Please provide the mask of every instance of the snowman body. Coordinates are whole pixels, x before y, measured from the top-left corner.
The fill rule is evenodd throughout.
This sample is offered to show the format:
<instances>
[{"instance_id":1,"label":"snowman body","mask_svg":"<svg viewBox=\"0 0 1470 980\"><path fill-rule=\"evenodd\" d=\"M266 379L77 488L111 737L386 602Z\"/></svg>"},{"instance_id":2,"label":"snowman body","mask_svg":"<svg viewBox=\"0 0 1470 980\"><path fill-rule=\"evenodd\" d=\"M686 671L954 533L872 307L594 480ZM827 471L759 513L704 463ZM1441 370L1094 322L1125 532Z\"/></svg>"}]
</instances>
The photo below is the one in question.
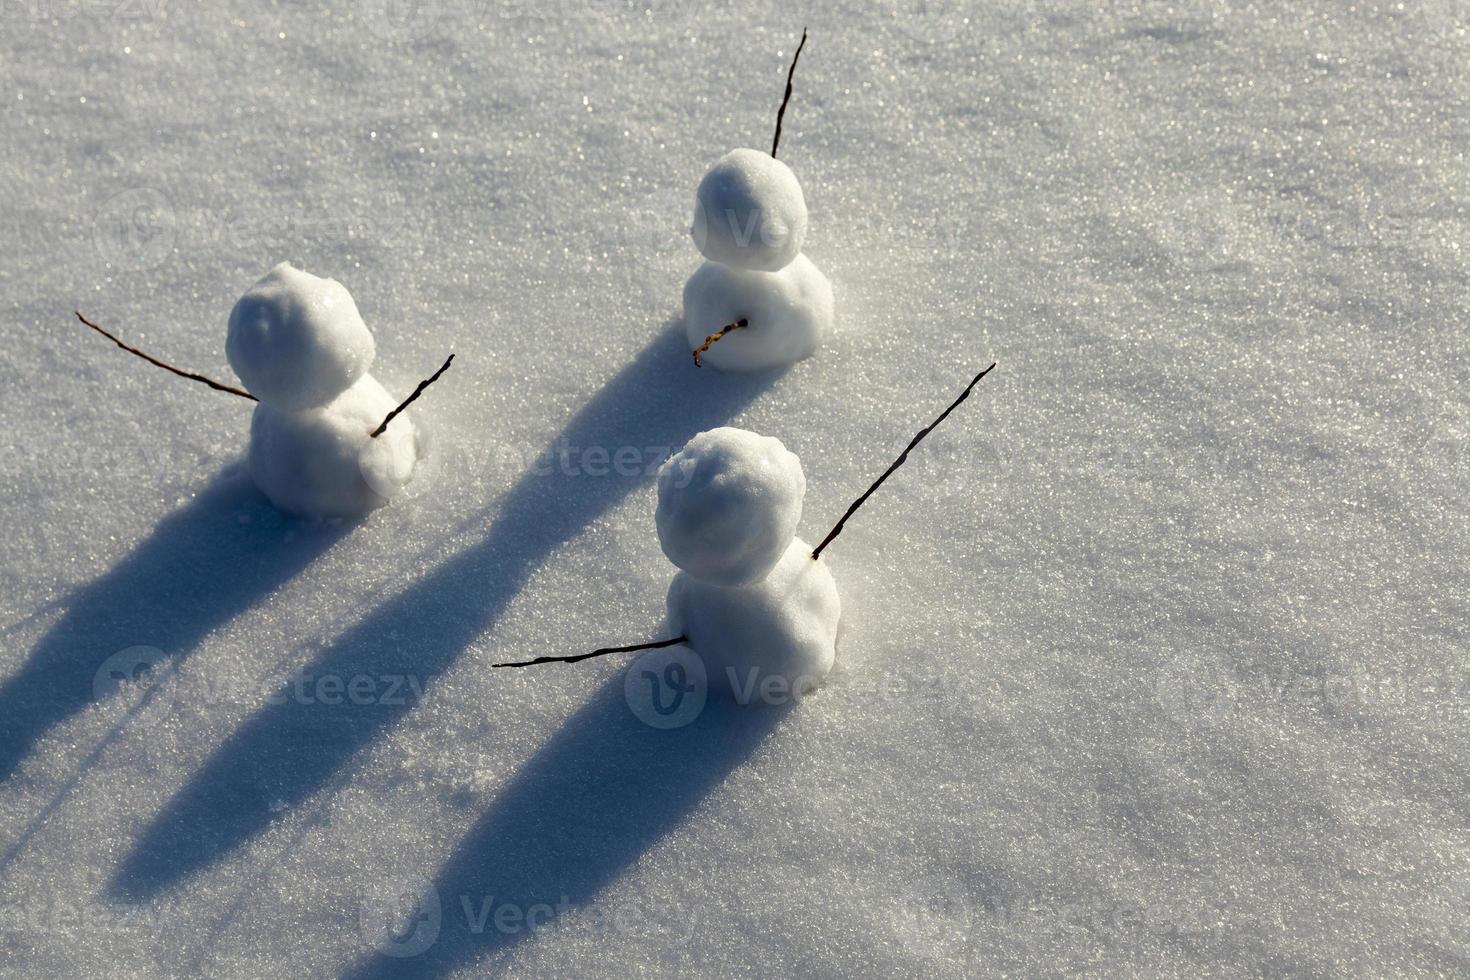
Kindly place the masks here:
<instances>
[{"instance_id":1,"label":"snowman body","mask_svg":"<svg viewBox=\"0 0 1470 980\"><path fill-rule=\"evenodd\" d=\"M833 666L841 608L834 578L822 562L811 558L811 547L794 534L806 485L798 459L777 440L725 426L699 434L660 469L657 522L662 549L681 570L674 577L667 596L667 623L702 658L712 690L737 695L761 690L775 679L784 691L807 691L819 684Z\"/></svg>"},{"instance_id":2,"label":"snowman body","mask_svg":"<svg viewBox=\"0 0 1470 980\"><path fill-rule=\"evenodd\" d=\"M799 182L785 163L755 149L736 149L715 163L703 178L697 192L691 235L707 261L687 280L683 295L686 338L695 350L708 335L731 323L746 321L745 327L730 331L702 355L704 362L723 370L750 371L788 365L813 354L831 334L835 306L831 283L801 251L807 234L808 214Z\"/></svg>"},{"instance_id":3,"label":"snowman body","mask_svg":"<svg viewBox=\"0 0 1470 980\"><path fill-rule=\"evenodd\" d=\"M282 263L246 293L231 312L227 349L230 364L259 402L252 419L247 467L258 487L278 508L306 518L355 518L387 504L410 480L426 449L424 436L405 412L376 439L371 434L398 402L368 372L375 355L375 344L348 291L334 280L318 278Z\"/></svg>"}]
</instances>

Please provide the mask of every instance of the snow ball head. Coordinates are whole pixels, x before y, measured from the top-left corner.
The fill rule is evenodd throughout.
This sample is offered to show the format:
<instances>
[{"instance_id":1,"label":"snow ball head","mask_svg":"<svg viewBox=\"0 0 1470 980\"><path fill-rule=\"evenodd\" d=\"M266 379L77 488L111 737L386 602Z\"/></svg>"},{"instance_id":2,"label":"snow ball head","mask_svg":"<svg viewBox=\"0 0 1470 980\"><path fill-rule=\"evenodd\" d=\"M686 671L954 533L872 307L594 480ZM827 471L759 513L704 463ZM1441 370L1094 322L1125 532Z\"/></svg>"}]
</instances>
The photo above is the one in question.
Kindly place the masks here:
<instances>
[{"instance_id":1,"label":"snow ball head","mask_svg":"<svg viewBox=\"0 0 1470 980\"><path fill-rule=\"evenodd\" d=\"M740 270L715 262L706 262L687 280L683 295L685 331L691 349L697 349L708 335L728 324L747 319L747 327L730 331L702 355L702 363L726 371L753 371L788 365L812 355L832 334L834 315L834 294L828 278L804 255L798 255L793 262L777 272Z\"/></svg>"},{"instance_id":2,"label":"snow ball head","mask_svg":"<svg viewBox=\"0 0 1470 980\"><path fill-rule=\"evenodd\" d=\"M717 161L702 179L697 191L692 236L698 248L707 259L740 268L770 271L781 269L793 261L801 250L807 230L808 214L801 187L790 167L766 153L752 149L736 149Z\"/></svg>"},{"instance_id":3,"label":"snow ball head","mask_svg":"<svg viewBox=\"0 0 1470 980\"><path fill-rule=\"evenodd\" d=\"M725 587L702 581L685 571L676 574L667 596L668 625L671 632L688 637L688 644L702 659L711 693L733 695L736 699L783 703L806 696L828 673L833 665L841 607L836 585L824 562L811 559L811 545L793 538L776 566L764 579L744 587Z\"/></svg>"},{"instance_id":4,"label":"snow ball head","mask_svg":"<svg viewBox=\"0 0 1470 980\"><path fill-rule=\"evenodd\" d=\"M348 290L335 280L319 278L283 262L247 291L235 305L229 319L226 353L230 364L250 392L264 402L284 411L300 411L325 405L365 375L375 358L375 343Z\"/></svg>"},{"instance_id":5,"label":"snow ball head","mask_svg":"<svg viewBox=\"0 0 1470 980\"><path fill-rule=\"evenodd\" d=\"M673 563L696 578L719 585L743 585L762 580L775 566L793 538L800 517L806 482L798 457L786 449L779 440L732 427L722 427L700 433L659 469L656 523L662 549Z\"/></svg>"},{"instance_id":6,"label":"snow ball head","mask_svg":"<svg viewBox=\"0 0 1470 980\"><path fill-rule=\"evenodd\" d=\"M263 401L256 408L252 420L248 458L248 469L260 490L280 509L302 517L315 519L360 517L384 505L410 480L418 462L425 454L424 440L408 413L400 414L376 440L369 435L398 402L370 375L362 378L326 406L298 412L283 411Z\"/></svg>"}]
</instances>

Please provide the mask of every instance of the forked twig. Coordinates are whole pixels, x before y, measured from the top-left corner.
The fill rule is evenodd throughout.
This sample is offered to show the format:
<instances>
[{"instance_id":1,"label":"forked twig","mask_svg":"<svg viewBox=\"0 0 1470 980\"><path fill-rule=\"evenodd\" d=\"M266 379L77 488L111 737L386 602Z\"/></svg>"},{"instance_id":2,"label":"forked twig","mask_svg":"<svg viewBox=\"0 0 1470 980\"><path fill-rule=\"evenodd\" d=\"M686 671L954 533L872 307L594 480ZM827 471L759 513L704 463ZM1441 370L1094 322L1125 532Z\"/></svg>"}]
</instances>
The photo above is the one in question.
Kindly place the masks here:
<instances>
[{"instance_id":1,"label":"forked twig","mask_svg":"<svg viewBox=\"0 0 1470 980\"><path fill-rule=\"evenodd\" d=\"M716 332L708 335L700 346L693 351L693 357L696 367L702 367L701 356L711 348L713 344L719 341L727 334L736 329L742 329L748 327L748 321L745 317L735 322L728 324Z\"/></svg>"},{"instance_id":2,"label":"forked twig","mask_svg":"<svg viewBox=\"0 0 1470 980\"><path fill-rule=\"evenodd\" d=\"M687 642L688 637L682 635L675 638L648 643L616 647L603 648L584 654L556 657L540 657L527 661L498 663L490 665L495 668L516 667L523 667L546 663L572 663L611 654L663 648Z\"/></svg>"},{"instance_id":3,"label":"forked twig","mask_svg":"<svg viewBox=\"0 0 1470 980\"><path fill-rule=\"evenodd\" d=\"M807 31L804 27L802 37L789 69L784 96L778 114L771 153L772 158L776 156L782 132L782 124L785 112L793 92L793 80L796 66L807 39Z\"/></svg>"},{"instance_id":4,"label":"forked twig","mask_svg":"<svg viewBox=\"0 0 1470 980\"><path fill-rule=\"evenodd\" d=\"M996 365L993 363L975 377L954 402L949 405L930 425L919 431L896 460L847 510L832 529L813 551L811 556L813 560L818 559L824 548L841 533L846 522L883 483L886 479L904 463L913 449L957 407L968 397L974 388Z\"/></svg>"},{"instance_id":5,"label":"forked twig","mask_svg":"<svg viewBox=\"0 0 1470 980\"><path fill-rule=\"evenodd\" d=\"M79 312L73 311L80 322L110 340L120 348L176 375L202 383L216 390L232 394L254 401L258 401L257 397L244 390L218 382L201 374L183 370L160 360L140 350L125 343L118 337L86 318Z\"/></svg>"},{"instance_id":6,"label":"forked twig","mask_svg":"<svg viewBox=\"0 0 1470 980\"><path fill-rule=\"evenodd\" d=\"M411 395L391 411L377 428L370 434L371 438L376 438L384 432L391 421L421 395L425 389L435 382L449 367L455 356L452 352L441 367L429 378L420 382Z\"/></svg>"}]
</instances>

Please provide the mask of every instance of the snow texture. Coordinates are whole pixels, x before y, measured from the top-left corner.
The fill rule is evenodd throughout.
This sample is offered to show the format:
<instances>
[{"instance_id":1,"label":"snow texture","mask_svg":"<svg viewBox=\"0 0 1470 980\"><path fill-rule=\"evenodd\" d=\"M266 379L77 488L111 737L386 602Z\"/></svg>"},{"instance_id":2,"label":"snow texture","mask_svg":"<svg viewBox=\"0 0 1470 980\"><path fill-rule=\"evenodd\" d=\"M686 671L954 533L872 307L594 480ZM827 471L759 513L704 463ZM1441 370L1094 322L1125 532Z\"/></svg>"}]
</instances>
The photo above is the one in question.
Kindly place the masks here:
<instances>
[{"instance_id":1,"label":"snow texture","mask_svg":"<svg viewBox=\"0 0 1470 980\"><path fill-rule=\"evenodd\" d=\"M283 411L294 412L322 406L344 392L369 371L375 356L374 340L348 291L337 281L311 275L282 262L246 292L235 305L229 317L226 351L230 364L250 392L268 404Z\"/></svg>"},{"instance_id":2,"label":"snow texture","mask_svg":"<svg viewBox=\"0 0 1470 980\"><path fill-rule=\"evenodd\" d=\"M713 262L704 262L684 286L683 303L686 337L692 349L698 349L708 335L743 319L747 326L729 331L702 354L703 363L722 370L757 371L789 365L812 355L831 335L834 313L833 288L824 274L804 255L797 255L792 262L776 272L748 271Z\"/></svg>"},{"instance_id":3,"label":"snow texture","mask_svg":"<svg viewBox=\"0 0 1470 980\"><path fill-rule=\"evenodd\" d=\"M251 423L248 462L251 476L265 495L285 512L308 518L357 518L389 503L411 480L423 450L410 410L400 413L377 439L370 436L398 402L370 375L364 376L325 406L296 412L281 411L263 402L256 407Z\"/></svg>"},{"instance_id":4,"label":"snow texture","mask_svg":"<svg viewBox=\"0 0 1470 980\"><path fill-rule=\"evenodd\" d=\"M675 576L667 594L667 614L670 633L689 637L688 645L702 660L710 690L749 705L773 694L784 699L811 695L833 666L841 606L834 578L823 562L811 558L811 546L795 538L766 577L746 586L722 586L681 571Z\"/></svg>"},{"instance_id":5,"label":"snow texture","mask_svg":"<svg viewBox=\"0 0 1470 980\"><path fill-rule=\"evenodd\" d=\"M715 585L741 585L759 582L781 561L800 521L807 483L799 460L778 439L724 425L697 435L660 467L658 475L655 521L660 545L670 561L692 575Z\"/></svg>"},{"instance_id":6,"label":"snow texture","mask_svg":"<svg viewBox=\"0 0 1470 980\"><path fill-rule=\"evenodd\" d=\"M1465 4L1443 0L858 2L667 2L17 3L0 4L0 331L0 976L123 980L533 977L1442 976L1467 970L1470 578L1469 58ZM789 705L706 706L685 726L656 729L630 711L625 682L636 655L509 671L489 663L660 639L671 567L653 530L656 467L698 432L729 424L780 438L808 477L801 533L813 543L977 370L1000 363L822 553L842 592L840 653L820 690ZM349 285L377 339L376 378L402 395L453 350L455 366L411 409L435 434L434 454L400 498L359 524L299 522L272 506L241 470L250 405L143 364L74 321L73 309L179 366L227 379L222 330L239 291L281 257ZM688 236L691 192L719 148L769 145L791 55L809 25L779 153L802 179L813 231L804 247L841 296L841 325L819 355L782 371L725 374L692 366L677 292L698 262ZM397 944L374 927L394 907Z\"/></svg>"},{"instance_id":7,"label":"snow texture","mask_svg":"<svg viewBox=\"0 0 1470 980\"><path fill-rule=\"evenodd\" d=\"M800 252L807 233L808 215L805 199L796 176L785 163L761 151L745 148L730 151L708 170L697 188L691 234L700 252L711 261L742 269L775 271L786 267Z\"/></svg>"}]
</instances>

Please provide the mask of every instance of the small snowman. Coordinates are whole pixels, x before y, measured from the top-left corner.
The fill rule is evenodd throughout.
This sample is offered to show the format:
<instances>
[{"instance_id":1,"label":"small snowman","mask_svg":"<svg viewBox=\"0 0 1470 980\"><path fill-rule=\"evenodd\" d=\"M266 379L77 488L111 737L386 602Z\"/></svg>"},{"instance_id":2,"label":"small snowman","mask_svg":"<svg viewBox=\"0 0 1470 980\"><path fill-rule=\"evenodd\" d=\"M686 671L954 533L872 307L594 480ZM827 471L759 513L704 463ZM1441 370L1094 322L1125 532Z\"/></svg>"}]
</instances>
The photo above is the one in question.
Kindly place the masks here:
<instances>
[{"instance_id":1,"label":"small snowman","mask_svg":"<svg viewBox=\"0 0 1470 980\"><path fill-rule=\"evenodd\" d=\"M420 461L427 455L428 437L409 417L390 427L390 423L452 364L453 354L403 402L398 404L368 372L375 357L375 343L347 290L335 280L321 279L281 262L241 297L230 314L226 347L228 361L249 390L235 387L178 367L135 348L79 313L80 322L126 351L176 375L255 403L247 463L253 481L278 508L306 518L353 518L384 506L410 482Z\"/></svg>"},{"instance_id":2,"label":"small snowman","mask_svg":"<svg viewBox=\"0 0 1470 980\"><path fill-rule=\"evenodd\" d=\"M726 371L752 371L788 365L812 355L831 333L835 311L831 282L801 251L807 235L808 213L801 187L792 169L776 158L784 113L792 91L791 79L807 36L804 32L791 66L770 154L751 148L735 149L714 163L697 188L691 236L706 260L687 282L683 290L684 324L696 365L707 363Z\"/></svg>"},{"instance_id":3,"label":"small snowman","mask_svg":"<svg viewBox=\"0 0 1470 980\"><path fill-rule=\"evenodd\" d=\"M740 702L775 682L776 690L802 696L817 687L834 665L841 606L834 578L821 559L823 551L841 534L847 522L904 463L917 445L963 403L995 364L980 372L934 421L918 432L892 464L849 507L814 549L796 535L807 485L799 459L778 440L738 428L722 427L699 433L662 465L658 473L655 521L662 551L679 568L668 590L666 623L672 638L565 656L544 656L524 661L497 663L493 667L524 667L548 663L575 663L602 656L686 645L696 653L710 694L732 695Z\"/></svg>"},{"instance_id":4,"label":"small snowman","mask_svg":"<svg viewBox=\"0 0 1470 980\"><path fill-rule=\"evenodd\" d=\"M248 470L263 493L280 509L309 518L358 518L386 504L410 482L428 447L424 432L407 415L388 427L385 420L399 404L369 372L375 357L375 343L348 290L335 280L320 278L281 262L242 296L230 313L226 351L230 365L259 402L253 414L248 455Z\"/></svg>"},{"instance_id":5,"label":"small snowman","mask_svg":"<svg viewBox=\"0 0 1470 980\"><path fill-rule=\"evenodd\" d=\"M657 530L663 553L679 568L667 593L667 623L702 659L712 689L732 693L779 677L786 690L801 691L815 687L832 668L841 608L835 581L823 562L814 559L812 547L796 536L806 485L800 460L778 440L738 428L722 427L698 434L661 467L658 476Z\"/></svg>"}]
</instances>

